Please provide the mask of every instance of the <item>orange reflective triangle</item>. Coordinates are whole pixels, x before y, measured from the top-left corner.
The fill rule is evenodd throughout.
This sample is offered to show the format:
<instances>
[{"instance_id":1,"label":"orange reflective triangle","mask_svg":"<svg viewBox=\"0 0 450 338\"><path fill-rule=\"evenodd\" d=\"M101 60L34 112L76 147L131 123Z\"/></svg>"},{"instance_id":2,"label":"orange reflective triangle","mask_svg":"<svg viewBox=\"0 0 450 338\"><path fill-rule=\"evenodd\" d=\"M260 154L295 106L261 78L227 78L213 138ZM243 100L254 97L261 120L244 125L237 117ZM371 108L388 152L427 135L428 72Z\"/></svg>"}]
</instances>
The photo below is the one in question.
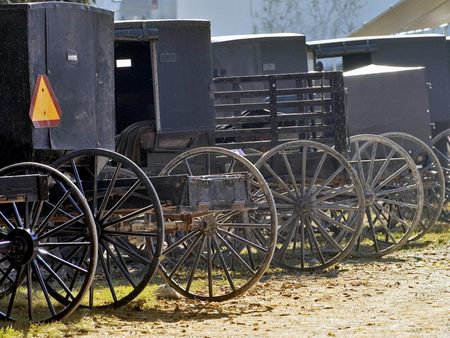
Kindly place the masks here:
<instances>
[{"instance_id":1,"label":"orange reflective triangle","mask_svg":"<svg viewBox=\"0 0 450 338\"><path fill-rule=\"evenodd\" d=\"M35 86L30 106L29 115L35 128L42 128L55 127L59 126L61 118L61 108L48 79L47 75L38 75Z\"/></svg>"}]
</instances>

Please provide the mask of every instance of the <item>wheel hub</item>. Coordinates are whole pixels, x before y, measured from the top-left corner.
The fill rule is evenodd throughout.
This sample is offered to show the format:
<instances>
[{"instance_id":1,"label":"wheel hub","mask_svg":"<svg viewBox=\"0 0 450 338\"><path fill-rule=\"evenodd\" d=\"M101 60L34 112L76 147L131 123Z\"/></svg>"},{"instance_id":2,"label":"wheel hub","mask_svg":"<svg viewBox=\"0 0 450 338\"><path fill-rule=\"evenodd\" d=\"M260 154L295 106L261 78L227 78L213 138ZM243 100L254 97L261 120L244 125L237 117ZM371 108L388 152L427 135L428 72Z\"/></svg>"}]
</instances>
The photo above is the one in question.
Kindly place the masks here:
<instances>
[{"instance_id":1,"label":"wheel hub","mask_svg":"<svg viewBox=\"0 0 450 338\"><path fill-rule=\"evenodd\" d=\"M38 240L36 236L28 230L20 228L17 228L10 231L6 236L6 240L12 243L9 249L6 254L9 258L13 260L17 265L23 265L29 262L37 256L38 250Z\"/></svg>"},{"instance_id":2,"label":"wheel hub","mask_svg":"<svg viewBox=\"0 0 450 338\"><path fill-rule=\"evenodd\" d=\"M313 202L314 204L313 198L307 197L299 197L295 202L294 211L299 214L306 214L311 212L313 208Z\"/></svg>"},{"instance_id":3,"label":"wheel hub","mask_svg":"<svg viewBox=\"0 0 450 338\"><path fill-rule=\"evenodd\" d=\"M218 226L218 225L215 218L211 215L203 218L202 219L202 231L204 234L205 235L212 235L217 230Z\"/></svg>"},{"instance_id":4,"label":"wheel hub","mask_svg":"<svg viewBox=\"0 0 450 338\"><path fill-rule=\"evenodd\" d=\"M376 194L372 189L366 189L364 193L365 202L367 206L370 206L375 204L377 195Z\"/></svg>"}]
</instances>

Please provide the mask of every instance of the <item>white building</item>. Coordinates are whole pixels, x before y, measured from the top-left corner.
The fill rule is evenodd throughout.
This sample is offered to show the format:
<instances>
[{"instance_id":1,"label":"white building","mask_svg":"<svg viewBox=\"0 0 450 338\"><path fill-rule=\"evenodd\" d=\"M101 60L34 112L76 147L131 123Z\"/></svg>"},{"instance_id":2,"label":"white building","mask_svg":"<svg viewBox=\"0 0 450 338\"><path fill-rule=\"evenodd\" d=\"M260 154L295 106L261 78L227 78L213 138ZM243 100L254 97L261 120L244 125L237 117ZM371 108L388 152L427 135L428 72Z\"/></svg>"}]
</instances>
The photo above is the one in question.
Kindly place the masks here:
<instances>
[{"instance_id":1,"label":"white building","mask_svg":"<svg viewBox=\"0 0 450 338\"><path fill-rule=\"evenodd\" d=\"M258 30L258 16L262 11L264 0L97 0L95 5L113 10L115 10L115 20L134 19L165 19L169 18L190 19L205 19L211 21L212 36L241 34L264 33L264 31ZM356 27L371 19L389 8L397 0L361 0L364 5L354 23ZM320 38L330 38L330 36L320 36ZM314 23L309 23L310 28L314 26ZM295 33L305 33L300 30Z\"/></svg>"}]
</instances>

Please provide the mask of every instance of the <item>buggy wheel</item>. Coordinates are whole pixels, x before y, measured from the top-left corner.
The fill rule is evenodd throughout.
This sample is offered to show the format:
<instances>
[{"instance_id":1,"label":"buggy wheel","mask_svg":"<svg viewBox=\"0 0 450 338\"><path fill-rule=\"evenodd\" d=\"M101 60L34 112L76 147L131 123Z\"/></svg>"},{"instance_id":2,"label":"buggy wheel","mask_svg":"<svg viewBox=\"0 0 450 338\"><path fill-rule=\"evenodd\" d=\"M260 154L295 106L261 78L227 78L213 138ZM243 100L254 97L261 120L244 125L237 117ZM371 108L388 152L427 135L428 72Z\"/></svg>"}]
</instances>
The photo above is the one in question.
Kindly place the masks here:
<instances>
[{"instance_id":1,"label":"buggy wheel","mask_svg":"<svg viewBox=\"0 0 450 338\"><path fill-rule=\"evenodd\" d=\"M302 140L282 144L265 153L257 162L256 166L261 172L271 188L277 209L279 227L277 245L273 260L277 265L286 269L299 271L308 270L322 270L342 260L352 249L360 234L364 212L364 198L362 186L357 175L344 157L335 150L325 145L316 142Z\"/></svg>"},{"instance_id":2,"label":"buggy wheel","mask_svg":"<svg viewBox=\"0 0 450 338\"><path fill-rule=\"evenodd\" d=\"M84 197L72 182L54 168L34 163L22 163L9 166L0 170L1 176L36 175L41 177L43 198L18 198L13 202L0 205L0 243L10 242L8 249L3 246L0 255L0 318L21 321L27 319L36 322L48 322L65 318L77 308L93 280L97 261L97 238L95 225L92 214Z\"/></svg>"},{"instance_id":3,"label":"buggy wheel","mask_svg":"<svg viewBox=\"0 0 450 338\"><path fill-rule=\"evenodd\" d=\"M183 231L166 232L166 246L162 254L160 269L167 282L178 292L187 297L211 301L223 301L243 293L259 280L269 265L275 248L277 223L275 207L271 192L259 171L246 159L229 150L215 147L204 147L187 151L179 155L166 165L160 175L186 174L190 176L198 176L213 175L218 178L227 175L242 175L247 183L245 190L245 199L252 207L239 207L238 203L233 207L198 212L188 215L191 219ZM227 191L214 190L215 197Z\"/></svg>"},{"instance_id":4,"label":"buggy wheel","mask_svg":"<svg viewBox=\"0 0 450 338\"><path fill-rule=\"evenodd\" d=\"M445 198L444 205L442 210L441 217L445 222L450 222L450 128L441 132L432 139L433 150L438 158L443 170L445 179Z\"/></svg>"},{"instance_id":5,"label":"buggy wheel","mask_svg":"<svg viewBox=\"0 0 450 338\"><path fill-rule=\"evenodd\" d=\"M89 306L112 306L116 307L124 305L136 297L146 286L156 271L163 241L164 231L160 202L152 184L142 170L134 162L119 154L105 149L85 149L70 153L52 164L73 180L85 196L93 213L98 235L98 245L99 261L95 282L95 286L90 291Z\"/></svg>"},{"instance_id":6,"label":"buggy wheel","mask_svg":"<svg viewBox=\"0 0 450 338\"><path fill-rule=\"evenodd\" d=\"M414 232L420 220L424 201L423 186L420 175L413 160L403 148L393 141L379 135L357 135L350 138L351 164L358 174L364 189L366 209L363 230L354 250L355 255L380 257L396 250L404 244Z\"/></svg>"},{"instance_id":7,"label":"buggy wheel","mask_svg":"<svg viewBox=\"0 0 450 338\"><path fill-rule=\"evenodd\" d=\"M392 140L406 150L415 163L419 171L424 187L424 205L419 223L416 229L409 239L409 241L414 241L420 238L433 227L440 216L445 199L445 179L442 168L437 157L431 148L424 142L416 137L409 134L397 132L389 132L381 135Z\"/></svg>"}]
</instances>

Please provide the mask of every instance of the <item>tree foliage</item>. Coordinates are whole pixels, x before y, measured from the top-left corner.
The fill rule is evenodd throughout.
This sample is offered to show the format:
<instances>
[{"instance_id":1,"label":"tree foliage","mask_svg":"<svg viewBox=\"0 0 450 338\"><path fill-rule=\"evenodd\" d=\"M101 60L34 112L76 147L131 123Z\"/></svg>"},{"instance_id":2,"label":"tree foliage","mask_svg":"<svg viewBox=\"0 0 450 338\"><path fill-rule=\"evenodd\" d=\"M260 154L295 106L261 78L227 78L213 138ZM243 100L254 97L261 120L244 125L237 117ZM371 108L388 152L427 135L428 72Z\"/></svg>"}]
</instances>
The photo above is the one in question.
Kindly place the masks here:
<instances>
[{"instance_id":1,"label":"tree foliage","mask_svg":"<svg viewBox=\"0 0 450 338\"><path fill-rule=\"evenodd\" d=\"M355 29L358 17L362 9L366 4L368 0L262 0L263 4L262 8L254 13L255 26L255 33L292 32L304 33L310 39L318 39L340 37L344 36Z\"/></svg>"}]
</instances>

